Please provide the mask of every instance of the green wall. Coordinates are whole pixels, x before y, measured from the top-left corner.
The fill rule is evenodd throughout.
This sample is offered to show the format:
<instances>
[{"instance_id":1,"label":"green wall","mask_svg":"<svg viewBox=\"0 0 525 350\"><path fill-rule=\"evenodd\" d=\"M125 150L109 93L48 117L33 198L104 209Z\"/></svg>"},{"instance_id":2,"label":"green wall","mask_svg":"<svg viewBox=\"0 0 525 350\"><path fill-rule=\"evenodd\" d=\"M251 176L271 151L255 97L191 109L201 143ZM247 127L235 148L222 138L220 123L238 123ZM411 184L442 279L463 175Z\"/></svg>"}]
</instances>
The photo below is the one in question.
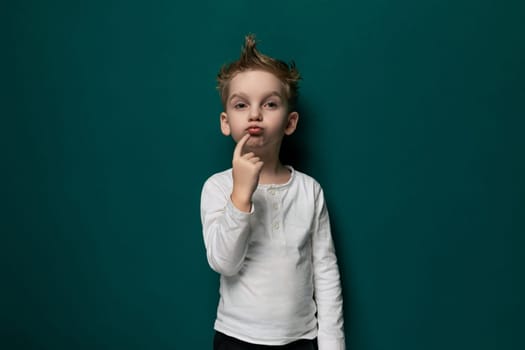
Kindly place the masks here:
<instances>
[{"instance_id":1,"label":"green wall","mask_svg":"<svg viewBox=\"0 0 525 350\"><path fill-rule=\"evenodd\" d=\"M1 141L0 342L1 349L211 349L219 277L207 265L200 227L199 200L202 183L210 174L229 167L233 142L220 134L218 119L221 108L214 80L221 63L237 58L245 33L257 33L262 51L286 60L295 59L302 73L299 132L288 140L285 158L298 169L315 176L325 188L342 273L348 350L484 349L525 349L525 282L525 122L525 7L523 1L407 1L192 1L107 1L21 1L2 5Z\"/></svg>"}]
</instances>

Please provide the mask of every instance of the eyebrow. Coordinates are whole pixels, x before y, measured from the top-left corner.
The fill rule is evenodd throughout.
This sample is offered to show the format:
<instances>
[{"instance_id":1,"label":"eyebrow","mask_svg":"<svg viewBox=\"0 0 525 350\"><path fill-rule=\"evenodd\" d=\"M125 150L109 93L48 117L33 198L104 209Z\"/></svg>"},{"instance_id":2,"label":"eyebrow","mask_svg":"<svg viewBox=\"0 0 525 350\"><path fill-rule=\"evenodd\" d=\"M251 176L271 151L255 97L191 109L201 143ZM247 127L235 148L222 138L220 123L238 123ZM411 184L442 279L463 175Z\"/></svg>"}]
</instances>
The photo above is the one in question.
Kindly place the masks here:
<instances>
[{"instance_id":1,"label":"eyebrow","mask_svg":"<svg viewBox=\"0 0 525 350\"><path fill-rule=\"evenodd\" d=\"M277 91L272 91L265 95L265 96L263 99L263 100L268 98L272 96L276 96L282 99L282 94ZM241 92L242 93L236 93L232 94L228 100L229 101L233 100L235 97L246 98L247 98L247 95Z\"/></svg>"}]
</instances>

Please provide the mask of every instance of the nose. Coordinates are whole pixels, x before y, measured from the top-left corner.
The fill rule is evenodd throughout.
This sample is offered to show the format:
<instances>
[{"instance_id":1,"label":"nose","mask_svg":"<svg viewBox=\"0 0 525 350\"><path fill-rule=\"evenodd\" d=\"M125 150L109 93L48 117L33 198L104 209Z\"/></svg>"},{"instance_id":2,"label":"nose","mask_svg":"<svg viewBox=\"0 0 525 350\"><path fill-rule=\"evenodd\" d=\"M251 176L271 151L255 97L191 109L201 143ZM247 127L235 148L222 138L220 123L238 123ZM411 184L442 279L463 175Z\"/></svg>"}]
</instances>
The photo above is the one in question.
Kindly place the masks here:
<instances>
[{"instance_id":1,"label":"nose","mask_svg":"<svg viewBox=\"0 0 525 350\"><path fill-rule=\"evenodd\" d=\"M257 106L252 106L254 107L250 108L249 120L252 121L261 121L262 119L262 114L260 108Z\"/></svg>"}]
</instances>

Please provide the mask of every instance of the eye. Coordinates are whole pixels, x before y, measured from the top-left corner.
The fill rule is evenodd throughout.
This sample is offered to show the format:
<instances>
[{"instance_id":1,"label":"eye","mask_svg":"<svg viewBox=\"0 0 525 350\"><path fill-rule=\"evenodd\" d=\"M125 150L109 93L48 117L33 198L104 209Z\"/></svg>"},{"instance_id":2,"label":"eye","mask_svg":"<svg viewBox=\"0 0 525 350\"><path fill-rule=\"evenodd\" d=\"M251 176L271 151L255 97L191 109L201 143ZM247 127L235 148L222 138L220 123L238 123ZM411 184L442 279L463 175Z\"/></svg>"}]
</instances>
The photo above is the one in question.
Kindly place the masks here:
<instances>
[{"instance_id":1,"label":"eye","mask_svg":"<svg viewBox=\"0 0 525 350\"><path fill-rule=\"evenodd\" d=\"M275 109L279 107L278 103L274 101L269 101L264 104L265 109L266 108L271 109Z\"/></svg>"},{"instance_id":2,"label":"eye","mask_svg":"<svg viewBox=\"0 0 525 350\"><path fill-rule=\"evenodd\" d=\"M243 102L238 102L234 103L234 108L237 109L243 109L247 107L247 105Z\"/></svg>"}]
</instances>

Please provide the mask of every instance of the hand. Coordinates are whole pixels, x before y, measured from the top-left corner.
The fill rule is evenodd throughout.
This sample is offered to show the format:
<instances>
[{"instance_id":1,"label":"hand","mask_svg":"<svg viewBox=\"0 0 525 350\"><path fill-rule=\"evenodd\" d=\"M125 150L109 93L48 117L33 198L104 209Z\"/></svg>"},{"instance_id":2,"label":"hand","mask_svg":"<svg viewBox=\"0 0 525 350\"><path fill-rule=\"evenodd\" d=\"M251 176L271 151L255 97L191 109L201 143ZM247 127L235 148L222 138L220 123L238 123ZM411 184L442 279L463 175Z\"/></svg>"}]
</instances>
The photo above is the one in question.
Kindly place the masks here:
<instances>
[{"instance_id":1,"label":"hand","mask_svg":"<svg viewBox=\"0 0 525 350\"><path fill-rule=\"evenodd\" d=\"M258 184L261 171L264 163L252 152L242 154L243 148L250 136L249 134L245 134L239 141L234 149L232 165L233 181L233 188L231 196L231 199L233 203L239 210L247 212L251 211L251 202L252 196Z\"/></svg>"}]
</instances>

